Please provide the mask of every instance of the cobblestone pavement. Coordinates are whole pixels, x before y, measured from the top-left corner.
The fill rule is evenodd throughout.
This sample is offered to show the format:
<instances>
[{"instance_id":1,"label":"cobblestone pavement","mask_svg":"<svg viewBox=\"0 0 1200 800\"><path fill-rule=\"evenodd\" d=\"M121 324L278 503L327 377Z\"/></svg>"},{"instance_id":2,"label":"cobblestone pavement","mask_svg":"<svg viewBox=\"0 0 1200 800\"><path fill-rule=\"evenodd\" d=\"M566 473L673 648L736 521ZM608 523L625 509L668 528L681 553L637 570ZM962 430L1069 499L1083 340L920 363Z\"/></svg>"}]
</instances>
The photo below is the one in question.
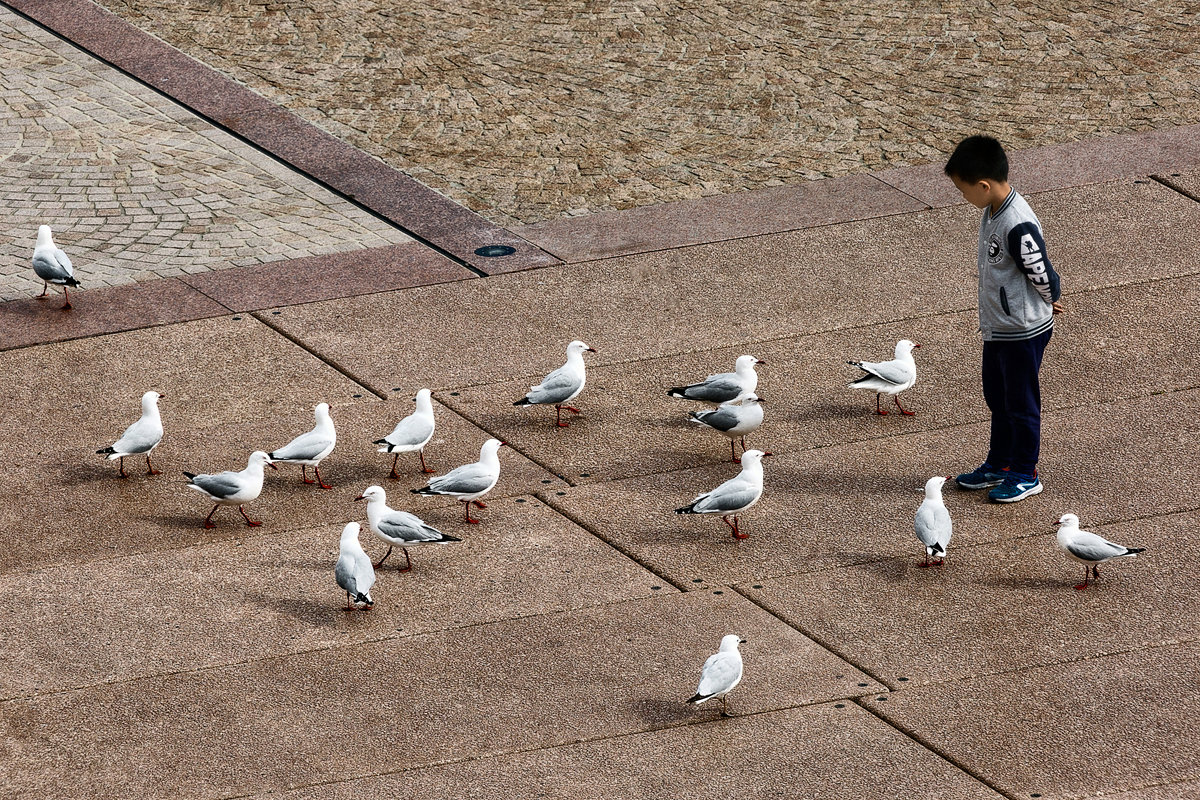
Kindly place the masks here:
<instances>
[{"instance_id":1,"label":"cobblestone pavement","mask_svg":"<svg viewBox=\"0 0 1200 800\"><path fill-rule=\"evenodd\" d=\"M38 294L44 288L29 266L38 224L51 224L58 244L71 255L84 289L406 241L404 234L314 184L151 91L11 13L0 10L0 204L9 220L0 236L0 297L7 300Z\"/></svg>"},{"instance_id":2,"label":"cobblestone pavement","mask_svg":"<svg viewBox=\"0 0 1200 800\"><path fill-rule=\"evenodd\" d=\"M340 0L210 2L206 0L97 0L107 8L500 224L528 223L580 213L631 207L939 160L967 132L990 131L1017 149L1194 122L1200 119L1200 60L1194 1L1160 0L1147 3L959 0L955 2L717 2L713 0L568 0L553 4L524 0L438 0L409 4Z\"/></svg>"}]
</instances>

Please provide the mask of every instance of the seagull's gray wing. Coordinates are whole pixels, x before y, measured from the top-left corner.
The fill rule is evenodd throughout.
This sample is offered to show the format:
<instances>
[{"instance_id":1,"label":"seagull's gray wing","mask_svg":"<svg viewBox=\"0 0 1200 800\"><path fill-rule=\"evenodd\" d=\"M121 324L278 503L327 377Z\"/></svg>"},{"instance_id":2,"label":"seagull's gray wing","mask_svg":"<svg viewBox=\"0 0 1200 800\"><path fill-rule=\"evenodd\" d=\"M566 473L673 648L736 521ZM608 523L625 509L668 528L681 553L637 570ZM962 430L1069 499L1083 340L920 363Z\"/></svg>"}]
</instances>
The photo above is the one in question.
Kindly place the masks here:
<instances>
[{"instance_id":1,"label":"seagull's gray wing","mask_svg":"<svg viewBox=\"0 0 1200 800\"><path fill-rule=\"evenodd\" d=\"M549 373L538 386L531 388L526 397L531 403L538 404L558 403L567 400L579 389L580 382L579 375L564 366Z\"/></svg>"},{"instance_id":2,"label":"seagull's gray wing","mask_svg":"<svg viewBox=\"0 0 1200 800\"><path fill-rule=\"evenodd\" d=\"M269 455L272 460L313 460L317 458L327 449L334 445L336 440L328 436L315 431L311 431L298 437Z\"/></svg>"},{"instance_id":3,"label":"seagull's gray wing","mask_svg":"<svg viewBox=\"0 0 1200 800\"><path fill-rule=\"evenodd\" d=\"M443 476L437 477L430 481L429 488L436 493L470 494L488 489L494 481L494 477L480 463L476 462L455 468Z\"/></svg>"},{"instance_id":4,"label":"seagull's gray wing","mask_svg":"<svg viewBox=\"0 0 1200 800\"><path fill-rule=\"evenodd\" d=\"M694 511L702 513L731 513L745 508L756 500L759 492L757 488L748 482L735 478L726 482L710 492L701 500L695 504Z\"/></svg>"},{"instance_id":5,"label":"seagull's gray wing","mask_svg":"<svg viewBox=\"0 0 1200 800\"><path fill-rule=\"evenodd\" d=\"M932 547L942 539L951 528L951 519L948 511L944 505L940 506L927 504L922 504L915 517L914 526L917 538L927 547Z\"/></svg>"},{"instance_id":6,"label":"seagull's gray wing","mask_svg":"<svg viewBox=\"0 0 1200 800\"><path fill-rule=\"evenodd\" d=\"M741 658L732 653L725 653L719 652L709 657L703 666L701 678L697 691L698 696L705 697L729 691L736 683L741 676L742 670Z\"/></svg>"},{"instance_id":7,"label":"seagull's gray wing","mask_svg":"<svg viewBox=\"0 0 1200 800\"><path fill-rule=\"evenodd\" d=\"M866 372L887 382L898 386L907 383L913 379L913 369L907 364L894 360L880 363L868 362L861 362L857 365Z\"/></svg>"},{"instance_id":8,"label":"seagull's gray wing","mask_svg":"<svg viewBox=\"0 0 1200 800\"><path fill-rule=\"evenodd\" d=\"M191 479L191 482L215 498L225 498L236 494L244 488L238 473L229 471L216 474L200 474Z\"/></svg>"},{"instance_id":9,"label":"seagull's gray wing","mask_svg":"<svg viewBox=\"0 0 1200 800\"><path fill-rule=\"evenodd\" d=\"M71 262L64 252L59 249L48 250L44 249L35 252L32 262L35 273L44 280L52 282L65 280L73 275L73 268Z\"/></svg>"},{"instance_id":10,"label":"seagull's gray wing","mask_svg":"<svg viewBox=\"0 0 1200 800\"><path fill-rule=\"evenodd\" d=\"M1082 560L1092 562L1100 562L1105 560L1122 556L1128 553L1128 548L1104 539L1094 534L1090 537L1080 539L1069 544L1066 549L1073 555Z\"/></svg>"},{"instance_id":11,"label":"seagull's gray wing","mask_svg":"<svg viewBox=\"0 0 1200 800\"><path fill-rule=\"evenodd\" d=\"M719 431L727 431L737 426L740 422L739 409L729 406L723 406L713 410L692 412L690 416L700 422Z\"/></svg>"},{"instance_id":12,"label":"seagull's gray wing","mask_svg":"<svg viewBox=\"0 0 1200 800\"><path fill-rule=\"evenodd\" d=\"M431 436L435 427L433 421L419 414L413 414L400 421L392 432L383 440L392 447L415 447L427 441Z\"/></svg>"},{"instance_id":13,"label":"seagull's gray wing","mask_svg":"<svg viewBox=\"0 0 1200 800\"><path fill-rule=\"evenodd\" d=\"M153 425L144 419L140 419L126 429L122 436L112 446L114 452L128 455L139 454L148 452L160 442L163 434L161 427Z\"/></svg>"},{"instance_id":14,"label":"seagull's gray wing","mask_svg":"<svg viewBox=\"0 0 1200 800\"><path fill-rule=\"evenodd\" d=\"M711 376L703 382L687 387L685 393L688 398L711 402L724 402L735 399L742 393L744 388L733 373L725 373Z\"/></svg>"},{"instance_id":15,"label":"seagull's gray wing","mask_svg":"<svg viewBox=\"0 0 1200 800\"><path fill-rule=\"evenodd\" d=\"M414 515L404 512L395 511L379 521L378 528L383 534L394 539L417 542L428 541L437 541L443 538L443 534L439 530L427 525Z\"/></svg>"},{"instance_id":16,"label":"seagull's gray wing","mask_svg":"<svg viewBox=\"0 0 1200 800\"><path fill-rule=\"evenodd\" d=\"M339 587L348 592L353 596L357 596L358 592L355 576L355 561L353 556L344 552L340 556L335 568L335 576Z\"/></svg>"}]
</instances>

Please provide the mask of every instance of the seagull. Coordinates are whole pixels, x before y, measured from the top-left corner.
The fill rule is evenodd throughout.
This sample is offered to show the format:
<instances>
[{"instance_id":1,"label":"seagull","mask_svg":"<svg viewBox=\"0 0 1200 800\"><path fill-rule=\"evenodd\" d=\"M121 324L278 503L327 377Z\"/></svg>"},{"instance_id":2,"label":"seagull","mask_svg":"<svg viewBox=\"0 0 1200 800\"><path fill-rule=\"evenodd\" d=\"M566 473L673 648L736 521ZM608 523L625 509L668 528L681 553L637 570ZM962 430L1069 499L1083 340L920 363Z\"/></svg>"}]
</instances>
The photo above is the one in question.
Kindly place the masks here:
<instances>
[{"instance_id":1,"label":"seagull","mask_svg":"<svg viewBox=\"0 0 1200 800\"><path fill-rule=\"evenodd\" d=\"M1057 544L1069 557L1085 565L1085 581L1073 587L1077 590L1086 590L1089 584L1089 568L1095 581L1099 581L1098 565L1113 559L1125 557L1136 557L1138 553L1144 552L1146 548L1132 548L1119 545L1091 532L1080 530L1078 517L1074 514L1068 513L1062 515L1058 521Z\"/></svg>"},{"instance_id":2,"label":"seagull","mask_svg":"<svg viewBox=\"0 0 1200 800\"><path fill-rule=\"evenodd\" d=\"M717 404L736 400L756 390L758 377L754 369L755 365L767 363L749 355L742 355L737 358L734 372L710 375L702 381L688 386L668 389L669 396L702 401Z\"/></svg>"},{"instance_id":3,"label":"seagull","mask_svg":"<svg viewBox=\"0 0 1200 800\"><path fill-rule=\"evenodd\" d=\"M934 476L926 482L924 490L925 496L916 513L914 521L914 527L917 538L925 547L926 554L925 561L917 566L924 567L943 565L947 547L952 534L952 520L942 498L942 487L950 477ZM930 562L930 556L936 557L936 561Z\"/></svg>"},{"instance_id":4,"label":"seagull","mask_svg":"<svg viewBox=\"0 0 1200 800\"><path fill-rule=\"evenodd\" d=\"M877 415L887 415L887 411L880 408L880 394L885 393L892 395L896 405L902 414L911 416L915 413L904 409L899 402L897 394L908 389L916 382L916 368L912 350L921 346L906 339L897 342L895 349L895 357L892 361L880 362L850 361L846 363L861 368L866 374L847 385L851 387L868 389L877 392Z\"/></svg>"},{"instance_id":5,"label":"seagull","mask_svg":"<svg viewBox=\"0 0 1200 800\"><path fill-rule=\"evenodd\" d=\"M306 484L316 483L321 489L331 489L331 486L323 482L319 473L318 463L330 454L336 443L336 433L327 403L321 402L315 408L316 427L310 432L300 435L284 446L270 453L270 460L287 463L296 463L302 465L302 481ZM313 466L317 481L308 480L306 472L307 466Z\"/></svg>"},{"instance_id":6,"label":"seagull","mask_svg":"<svg viewBox=\"0 0 1200 800\"><path fill-rule=\"evenodd\" d=\"M146 391L141 398L141 417L127 428L119 439L111 446L98 450L97 454L107 455L108 460L119 459L120 476L124 479L127 475L123 468L123 457L141 454L145 455L148 475L162 474L153 468L150 456L151 451L159 444L163 436L163 428L158 407L158 400L165 396L153 391Z\"/></svg>"},{"instance_id":7,"label":"seagull","mask_svg":"<svg viewBox=\"0 0 1200 800\"><path fill-rule=\"evenodd\" d=\"M480 461L460 466L442 476L433 478L426 487L411 490L413 494L427 495L444 495L453 497L465 503L466 523L476 524L481 520L473 519L470 512L472 504L480 508L486 508L486 504L477 499L489 493L498 480L500 469L498 449L506 443L494 438L488 440L481 446Z\"/></svg>"},{"instance_id":8,"label":"seagull","mask_svg":"<svg viewBox=\"0 0 1200 800\"><path fill-rule=\"evenodd\" d=\"M731 439L732 463L741 463L736 450L736 440L740 437L743 451L746 451L745 436L755 431L761 426L763 419L762 399L754 393L749 393L739 401L730 401L722 404L716 409L689 412L691 421L707 426L722 433Z\"/></svg>"},{"instance_id":9,"label":"seagull","mask_svg":"<svg viewBox=\"0 0 1200 800\"><path fill-rule=\"evenodd\" d=\"M388 550L380 560L372 566L379 568L392 552L394 546L401 546L406 558L406 567L401 572L409 571L412 567L407 548L421 544L461 542L460 539L447 535L425 523L413 514L392 509L386 505L386 494L383 488L378 486L369 486L355 500L367 500L367 510L368 524L371 530L388 545Z\"/></svg>"},{"instance_id":10,"label":"seagull","mask_svg":"<svg viewBox=\"0 0 1200 800\"><path fill-rule=\"evenodd\" d=\"M743 661L737 645L746 641L734 633L723 637L718 652L710 656L702 666L701 677L696 694L686 702L699 705L714 697L720 698L722 705L722 716L731 716L727 710L727 695L740 683L743 673Z\"/></svg>"},{"instance_id":11,"label":"seagull","mask_svg":"<svg viewBox=\"0 0 1200 800\"><path fill-rule=\"evenodd\" d=\"M677 514L721 514L723 522L731 529L732 535L735 539L748 539L748 535L739 531L737 515L753 506L761 497L763 490L763 470L761 462L762 458L773 455L771 452L752 449L743 453L741 473L710 491L699 495L688 505L675 510ZM733 516L733 523L729 522L729 516Z\"/></svg>"},{"instance_id":12,"label":"seagull","mask_svg":"<svg viewBox=\"0 0 1200 800\"><path fill-rule=\"evenodd\" d=\"M561 412L564 408L574 414L582 413L576 407L565 405L582 392L586 379L585 367L582 353L596 351L582 341L576 340L567 345L567 362L544 377L540 384L532 386L525 397L513 403L514 406L520 406L542 404L554 404L556 411L556 427L568 427L569 423L561 421Z\"/></svg>"},{"instance_id":13,"label":"seagull","mask_svg":"<svg viewBox=\"0 0 1200 800\"><path fill-rule=\"evenodd\" d=\"M420 457L423 473L429 474L433 472L425 463L422 450L432 437L436 427L430 389L420 389L415 398L416 410L400 421L389 435L381 439L375 440L372 444L383 445L378 452L395 454L389 478L399 479L400 475L395 471L399 453L417 451Z\"/></svg>"},{"instance_id":14,"label":"seagull","mask_svg":"<svg viewBox=\"0 0 1200 800\"><path fill-rule=\"evenodd\" d=\"M335 567L335 577L339 587L345 590L347 599L347 610L351 610L356 604L363 603L368 610L373 607L374 602L369 593L376 579L372 563L359 542L360 525L356 522L350 522L345 525L341 535L339 547L339 558Z\"/></svg>"},{"instance_id":15,"label":"seagull","mask_svg":"<svg viewBox=\"0 0 1200 800\"><path fill-rule=\"evenodd\" d=\"M62 286L64 291L64 309L72 309L67 290L67 286L80 286L79 282L75 279L72 264L68 256L53 243L51 227L42 224L38 229L37 239L32 258L32 265L36 275L44 281L44 292L38 297L46 297L49 283Z\"/></svg>"},{"instance_id":16,"label":"seagull","mask_svg":"<svg viewBox=\"0 0 1200 800\"><path fill-rule=\"evenodd\" d=\"M246 468L240 472L226 471L215 474L195 474L184 471L184 475L190 479L188 487L205 495L216 503L203 524L206 529L216 527L211 518L220 505L237 505L248 526L256 527L261 525L261 521L253 521L245 513L243 505L256 499L261 493L264 475L263 468L267 466L277 469L272 463L268 454L262 451L255 451L249 456Z\"/></svg>"}]
</instances>

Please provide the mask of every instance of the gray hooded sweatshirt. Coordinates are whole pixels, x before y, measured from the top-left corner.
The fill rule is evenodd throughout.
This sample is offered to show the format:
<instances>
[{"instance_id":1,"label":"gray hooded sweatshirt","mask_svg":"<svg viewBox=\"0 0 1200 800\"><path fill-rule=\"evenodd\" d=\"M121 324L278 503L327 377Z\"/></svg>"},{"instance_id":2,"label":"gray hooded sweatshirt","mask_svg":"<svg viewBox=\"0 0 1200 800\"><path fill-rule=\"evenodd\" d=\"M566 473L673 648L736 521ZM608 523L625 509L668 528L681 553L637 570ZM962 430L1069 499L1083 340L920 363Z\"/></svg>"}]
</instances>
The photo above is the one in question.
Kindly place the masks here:
<instances>
[{"instance_id":1,"label":"gray hooded sweatshirt","mask_svg":"<svg viewBox=\"0 0 1200 800\"><path fill-rule=\"evenodd\" d=\"M1052 304L1061 297L1059 276L1054 270L1048 257L1038 218L1021 195L1013 189L994 215L990 206L984 208L980 227L978 256L979 286L978 294L980 330L985 341L1012 341L1033 338L1053 328Z\"/></svg>"}]
</instances>

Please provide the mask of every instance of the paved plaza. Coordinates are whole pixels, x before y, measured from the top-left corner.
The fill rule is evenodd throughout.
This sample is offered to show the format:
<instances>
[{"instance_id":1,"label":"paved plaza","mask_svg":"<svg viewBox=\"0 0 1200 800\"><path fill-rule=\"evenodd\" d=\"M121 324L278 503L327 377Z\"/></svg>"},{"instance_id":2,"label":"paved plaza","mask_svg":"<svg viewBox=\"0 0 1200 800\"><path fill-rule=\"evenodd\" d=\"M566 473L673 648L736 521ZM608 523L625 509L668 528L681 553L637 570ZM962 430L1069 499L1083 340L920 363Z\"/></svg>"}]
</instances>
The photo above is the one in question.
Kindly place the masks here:
<instances>
[{"instance_id":1,"label":"paved plaza","mask_svg":"<svg viewBox=\"0 0 1200 800\"><path fill-rule=\"evenodd\" d=\"M1200 552L1200 342L1195 231L1200 228L1200 135L1194 24L1182 4L907 5L518 4L240 3L8 0L0 4L0 197L10 221L0 241L0 390L7 421L0 457L0 798L222 799L431 798L1200 799L1200 589L1191 572ZM981 397L974 265L978 218L940 172L953 141L984 128L1011 144L1014 183L1038 213L1066 295L1042 373L1044 493L1010 506L948 488L955 533L943 568L925 570L911 524L926 480L979 464L990 419ZM743 352L757 356L766 420L749 445L769 450L763 500L741 518L749 539L734 540L718 519L672 512L735 473L726 439L687 421L697 404L667 396L666 389L728 369ZM333 574L343 525L359 520L367 553L382 556L357 496L370 485L461 543L416 548L409 573L381 566L371 611L347 611ZM251 450L273 450L311 427L318 402L330 403L339 443L320 468L332 490L301 484L299 467L282 463L247 509L261 528L223 507L206 530L207 505L181 474L241 468ZM371 445L409 412L418 389L432 389L437 429L424 454L435 473L475 460L485 439L500 438L501 478L471 527L456 502L410 494L428 482L414 453L393 460ZM846 360L886 358L899 338L917 340L918 382L902 399L916 416L877 416ZM570 427L555 428L552 408L512 406L579 338L595 348ZM1098 585L1076 592L1080 568L1056 549L1053 521L1070 511L1092 531L1146 552L1104 568ZM148 476L141 458L126 458L127 479L97 452L121 435L146 390L159 391L166 434ZM742 635L745 673L723 718L717 705L688 706L702 663L727 633ZM65 312L55 287L46 299L28 264L37 224L51 224L83 283ZM1004 101L989 109L976 102L980 85Z\"/></svg>"}]
</instances>

